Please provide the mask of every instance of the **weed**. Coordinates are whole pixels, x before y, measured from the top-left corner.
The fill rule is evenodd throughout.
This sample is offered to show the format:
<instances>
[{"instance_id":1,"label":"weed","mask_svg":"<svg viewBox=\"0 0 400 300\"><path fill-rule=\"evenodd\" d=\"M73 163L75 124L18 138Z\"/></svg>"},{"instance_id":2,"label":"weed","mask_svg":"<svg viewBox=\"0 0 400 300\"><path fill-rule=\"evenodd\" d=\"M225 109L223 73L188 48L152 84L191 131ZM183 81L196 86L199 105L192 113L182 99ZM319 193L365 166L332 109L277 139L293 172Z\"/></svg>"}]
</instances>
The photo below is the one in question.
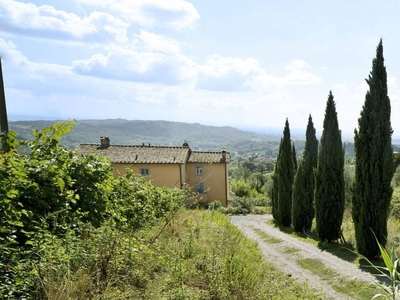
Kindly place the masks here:
<instances>
[{"instance_id":1,"label":"weed","mask_svg":"<svg viewBox=\"0 0 400 300\"><path fill-rule=\"evenodd\" d=\"M266 243L273 244L277 244L282 242L283 241L279 239L271 236L266 233L260 229L256 228L253 228L253 231L257 233Z\"/></svg>"}]
</instances>

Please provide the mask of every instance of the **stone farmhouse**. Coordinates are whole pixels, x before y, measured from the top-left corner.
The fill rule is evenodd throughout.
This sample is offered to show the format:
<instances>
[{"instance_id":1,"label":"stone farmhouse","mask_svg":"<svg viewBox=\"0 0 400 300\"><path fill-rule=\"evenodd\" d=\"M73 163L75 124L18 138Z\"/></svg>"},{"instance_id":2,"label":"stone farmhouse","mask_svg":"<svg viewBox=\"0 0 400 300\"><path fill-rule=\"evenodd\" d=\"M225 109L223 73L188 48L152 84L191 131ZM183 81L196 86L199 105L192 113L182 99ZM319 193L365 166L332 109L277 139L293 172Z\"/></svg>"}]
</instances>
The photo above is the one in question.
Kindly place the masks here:
<instances>
[{"instance_id":1,"label":"stone farmhouse","mask_svg":"<svg viewBox=\"0 0 400 300\"><path fill-rule=\"evenodd\" d=\"M98 155L109 159L114 169L114 176L120 176L126 174L127 169L131 169L135 173L148 178L155 184L159 186L174 187L185 189L188 185L197 195L197 202L201 205L206 205L211 202L218 200L225 208L228 204L229 193L228 180L228 169L227 165L230 159L230 154L224 149L218 152L192 151L187 142L180 146L175 147L167 146L153 146L149 144L135 145L111 145L109 137L100 137L100 144L80 144L76 150L76 156L82 156L93 154Z\"/></svg>"}]
</instances>

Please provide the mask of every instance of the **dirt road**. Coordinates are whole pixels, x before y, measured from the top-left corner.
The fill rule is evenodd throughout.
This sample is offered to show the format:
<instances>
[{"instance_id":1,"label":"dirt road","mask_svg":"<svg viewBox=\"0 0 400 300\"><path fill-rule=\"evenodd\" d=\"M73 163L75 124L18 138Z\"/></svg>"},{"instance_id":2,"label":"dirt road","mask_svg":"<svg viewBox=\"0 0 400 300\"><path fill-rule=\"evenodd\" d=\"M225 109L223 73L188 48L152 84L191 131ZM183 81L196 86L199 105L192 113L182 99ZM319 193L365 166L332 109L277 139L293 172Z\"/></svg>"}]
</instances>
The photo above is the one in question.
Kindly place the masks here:
<instances>
[{"instance_id":1,"label":"dirt road","mask_svg":"<svg viewBox=\"0 0 400 300\"><path fill-rule=\"evenodd\" d=\"M367 285L376 279L370 274L361 270L354 264L341 259L329 252L323 251L314 245L303 241L279 230L272 225L266 224L266 221L272 219L272 215L250 215L246 216L232 216L231 221L249 238L257 241L266 261L274 264L281 270L301 282L305 282L315 289L323 294L326 299L369 299L358 294L353 297L345 294L339 293L337 287L351 281L364 281ZM301 267L299 261L308 259L312 262L317 260L321 262L335 274L332 278L327 279ZM261 231L265 233L262 238ZM266 236L270 237L267 240Z\"/></svg>"}]
</instances>

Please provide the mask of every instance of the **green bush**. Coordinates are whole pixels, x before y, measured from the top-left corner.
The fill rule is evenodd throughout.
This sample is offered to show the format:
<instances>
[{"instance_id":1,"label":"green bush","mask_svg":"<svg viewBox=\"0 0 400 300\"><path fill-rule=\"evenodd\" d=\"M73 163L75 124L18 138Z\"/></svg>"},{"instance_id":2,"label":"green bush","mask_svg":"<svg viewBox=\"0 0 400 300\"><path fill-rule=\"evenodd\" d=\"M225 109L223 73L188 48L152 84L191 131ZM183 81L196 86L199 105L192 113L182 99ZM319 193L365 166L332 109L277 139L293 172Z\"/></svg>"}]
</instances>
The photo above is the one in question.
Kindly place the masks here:
<instances>
[{"instance_id":1,"label":"green bush","mask_svg":"<svg viewBox=\"0 0 400 300\"><path fill-rule=\"evenodd\" d=\"M231 214L249 214L252 212L254 205L251 199L239 197L235 199L234 199L230 205L228 207L226 211L226 213Z\"/></svg>"},{"instance_id":2,"label":"green bush","mask_svg":"<svg viewBox=\"0 0 400 300\"><path fill-rule=\"evenodd\" d=\"M108 215L113 218L120 228L133 229L138 229L153 224L158 218L162 218L172 211L174 211L183 206L185 198L185 194L182 190L175 188L168 188L155 186L148 180L130 171L125 176L117 178L113 191L110 197L110 204L108 208Z\"/></svg>"},{"instance_id":3,"label":"green bush","mask_svg":"<svg viewBox=\"0 0 400 300\"><path fill-rule=\"evenodd\" d=\"M216 200L217 201L214 201L208 204L208 210L217 210L217 211L222 209L223 207L220 201Z\"/></svg>"},{"instance_id":4,"label":"green bush","mask_svg":"<svg viewBox=\"0 0 400 300\"><path fill-rule=\"evenodd\" d=\"M244 179L240 178L238 179L236 179L232 180L230 184L232 192L238 197L247 197L250 195L251 187Z\"/></svg>"},{"instance_id":5,"label":"green bush","mask_svg":"<svg viewBox=\"0 0 400 300\"><path fill-rule=\"evenodd\" d=\"M400 220L400 186L398 187L396 187L393 191L391 202L391 216L398 220Z\"/></svg>"}]
</instances>

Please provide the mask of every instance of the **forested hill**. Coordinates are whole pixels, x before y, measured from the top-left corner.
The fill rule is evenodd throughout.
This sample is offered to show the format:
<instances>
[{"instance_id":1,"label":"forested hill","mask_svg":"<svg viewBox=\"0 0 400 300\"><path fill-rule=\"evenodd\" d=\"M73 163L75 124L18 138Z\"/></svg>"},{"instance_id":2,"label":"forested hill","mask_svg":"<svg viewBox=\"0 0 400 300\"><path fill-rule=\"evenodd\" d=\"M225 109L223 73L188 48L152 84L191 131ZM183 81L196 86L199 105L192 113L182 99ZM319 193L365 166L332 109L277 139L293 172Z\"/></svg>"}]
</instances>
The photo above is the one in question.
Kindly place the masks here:
<instances>
[{"instance_id":1,"label":"forested hill","mask_svg":"<svg viewBox=\"0 0 400 300\"><path fill-rule=\"evenodd\" d=\"M261 153L271 157L276 156L280 139L280 136L258 134L240 130L232 127L226 127L207 126L196 123L189 123L162 121L148 121L116 119L108 119L104 120L79 120L72 131L62 139L62 143L65 147L73 149L78 145L82 143L100 143L100 137L105 136L109 137L112 144L135 145L144 143L154 145L179 146L186 140L193 150L220 151L221 148L225 148L232 153L247 154ZM16 131L21 138L30 140L32 128L38 130L52 125L59 121L49 121L18 121L10 122L10 129ZM304 145L303 141L298 145Z\"/></svg>"},{"instance_id":2,"label":"forested hill","mask_svg":"<svg viewBox=\"0 0 400 300\"><path fill-rule=\"evenodd\" d=\"M276 157L278 152L281 136L272 134L265 135L241 130L233 127L226 126L222 127L201 125L197 123L190 123L163 121L151 121L116 119L106 119L104 120L79 120L71 132L62 139L61 144L66 147L72 149L83 143L100 143L100 137L105 136L109 137L112 144L127 145L139 145L143 143L152 145L179 146L186 140L189 144L191 149L201 151L220 151L223 147L233 154L246 155L260 154L272 158ZM21 139L32 139L31 132L33 128L39 130L62 121L38 120L36 121L17 121L9 122L10 129L16 131ZM300 156L304 148L304 139L293 139L297 154ZM346 156L354 156L353 143L347 143L345 148L346 152ZM399 150L399 146L394 146L395 151ZM398 141L394 141L396 145Z\"/></svg>"}]
</instances>

